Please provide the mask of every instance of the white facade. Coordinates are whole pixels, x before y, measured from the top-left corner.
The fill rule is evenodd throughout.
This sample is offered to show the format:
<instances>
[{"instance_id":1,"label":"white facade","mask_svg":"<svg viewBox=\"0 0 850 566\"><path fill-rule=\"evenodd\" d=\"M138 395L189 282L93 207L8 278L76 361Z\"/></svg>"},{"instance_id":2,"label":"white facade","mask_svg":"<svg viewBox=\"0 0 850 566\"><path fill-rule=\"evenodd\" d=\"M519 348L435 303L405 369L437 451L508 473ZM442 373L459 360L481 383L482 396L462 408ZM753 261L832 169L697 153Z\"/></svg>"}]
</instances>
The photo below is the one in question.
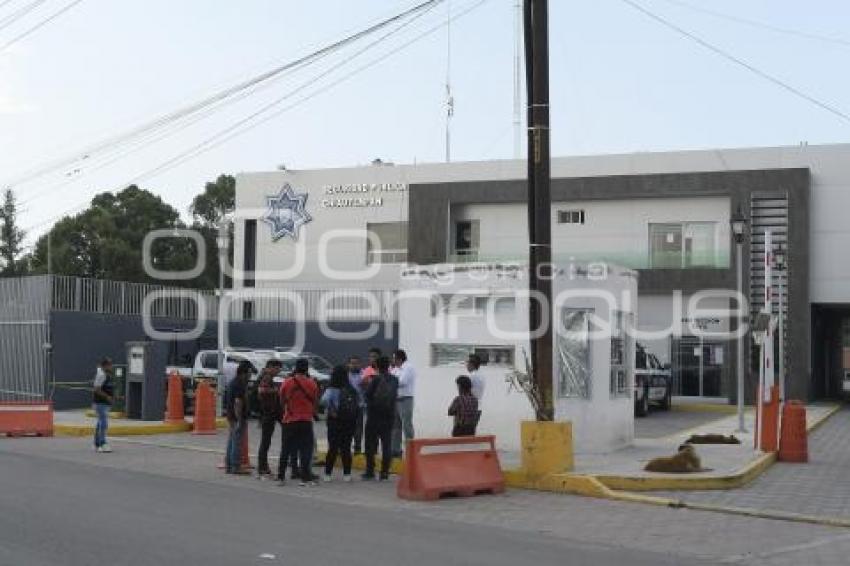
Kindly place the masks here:
<instances>
[{"instance_id":1,"label":"white facade","mask_svg":"<svg viewBox=\"0 0 850 566\"><path fill-rule=\"evenodd\" d=\"M352 229L350 236L332 239L326 268L364 273L367 263L367 222L404 222L408 218L407 190L383 193L380 206L328 208L322 200L347 195L327 195L328 186L360 184L422 184L455 181L522 179L526 173L524 161L493 161L447 164L362 166L351 168L244 173L237 176L237 209L239 218L263 216L267 199L288 182L295 191L309 194L306 209L313 220L302 227L298 243L286 238L273 242L268 227L261 224L257 230L257 272L277 285L282 281L334 283L319 263L317 253L322 235L333 229ZM801 167L811 170L810 294L812 303L850 303L850 262L834 260L850 247L850 222L846 219L850 204L850 144L835 145L711 150L555 158L552 162L552 177L574 177L744 170ZM646 256L648 222L695 220L716 221L719 261L728 258L728 207L723 208L721 199L706 199L698 205L677 199L637 200L581 203L587 214L588 229L594 232L593 240L581 238L582 247L634 257ZM508 205L488 209L486 204L455 209L452 213L469 217L478 212L492 214L496 231L509 230L518 237L511 240L511 253L521 251L526 215L520 206ZM553 223L554 253L568 256L573 247L575 230ZM399 268L383 266L371 281L395 285ZM244 223L236 221L236 266L241 268ZM491 217L482 218L482 230L490 231ZM491 236L481 236L482 246L493 247ZM571 203L555 203L553 207L569 207ZM258 279L258 288L268 284ZM446 234L447 246L452 235Z\"/></svg>"},{"instance_id":2,"label":"white facade","mask_svg":"<svg viewBox=\"0 0 850 566\"><path fill-rule=\"evenodd\" d=\"M520 448L520 421L534 418L533 409L524 394L505 379L512 367L525 368L524 356L529 354L528 331L527 266L472 265L412 269L404 276L399 304L400 328L399 343L418 370L414 417L417 434L427 438L445 436L451 431L451 420L445 412L457 392L454 379L468 373L464 364L468 354L477 351L490 362L479 371L485 382L479 433L496 435L498 448L517 452ZM625 330L634 320L634 300L637 295L637 277L634 272L598 263L592 270L574 264L558 271L553 281L555 336L553 348L553 385L556 420L572 421L576 453L605 453L630 444L634 435L633 385L634 373L633 341ZM612 337L602 326L612 323L612 312L623 325L618 333L618 354L612 356ZM574 330L575 319L600 329L596 335ZM562 323L561 316L580 315ZM616 367L612 367L612 358L617 358Z\"/></svg>"}]
</instances>

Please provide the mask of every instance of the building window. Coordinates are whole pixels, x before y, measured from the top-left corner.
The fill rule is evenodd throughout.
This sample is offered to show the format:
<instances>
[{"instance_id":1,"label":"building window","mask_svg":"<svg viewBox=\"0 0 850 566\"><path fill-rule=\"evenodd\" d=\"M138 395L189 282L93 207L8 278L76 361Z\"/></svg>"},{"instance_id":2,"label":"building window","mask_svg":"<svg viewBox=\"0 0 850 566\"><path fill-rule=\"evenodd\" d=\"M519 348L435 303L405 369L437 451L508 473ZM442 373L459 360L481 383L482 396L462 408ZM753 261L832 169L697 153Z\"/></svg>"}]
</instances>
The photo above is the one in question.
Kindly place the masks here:
<instances>
[{"instance_id":1,"label":"building window","mask_svg":"<svg viewBox=\"0 0 850 566\"><path fill-rule=\"evenodd\" d=\"M475 354L479 356L483 365L514 367L514 346L497 346L462 344L450 344L436 343L431 345L431 354L430 365L434 367L460 365L466 362L470 354Z\"/></svg>"},{"instance_id":2,"label":"building window","mask_svg":"<svg viewBox=\"0 0 850 566\"><path fill-rule=\"evenodd\" d=\"M244 270L244 287L255 287L256 256L257 244L257 221L254 219L249 219L245 221L244 228L243 268Z\"/></svg>"},{"instance_id":3,"label":"building window","mask_svg":"<svg viewBox=\"0 0 850 566\"><path fill-rule=\"evenodd\" d=\"M443 294L437 297L437 301L433 303L432 316L436 316L439 313L458 316L485 316L491 308L496 315L511 315L515 313L516 305L516 300L514 296L490 295Z\"/></svg>"},{"instance_id":4,"label":"building window","mask_svg":"<svg viewBox=\"0 0 850 566\"><path fill-rule=\"evenodd\" d=\"M649 225L650 269L678 269L698 267L713 267L717 266L716 249L717 222L685 222L681 223L654 223Z\"/></svg>"},{"instance_id":5,"label":"building window","mask_svg":"<svg viewBox=\"0 0 850 566\"><path fill-rule=\"evenodd\" d=\"M367 223L367 230L374 236L367 238L367 264L392 264L403 263L407 262L408 244L408 222L384 222L380 223Z\"/></svg>"},{"instance_id":6,"label":"building window","mask_svg":"<svg viewBox=\"0 0 850 566\"><path fill-rule=\"evenodd\" d=\"M585 211L583 210L559 210L557 213L558 224L585 224Z\"/></svg>"},{"instance_id":7,"label":"building window","mask_svg":"<svg viewBox=\"0 0 850 566\"><path fill-rule=\"evenodd\" d=\"M612 397L632 396L629 377L631 353L633 349L629 346L631 342L626 331L627 314L622 311L613 311L611 315L611 332L610 347L611 351L610 362L610 392Z\"/></svg>"},{"instance_id":8,"label":"building window","mask_svg":"<svg viewBox=\"0 0 850 566\"><path fill-rule=\"evenodd\" d=\"M558 396L566 398L579 398L586 399L590 398L591 390L592 372L589 335L590 327L590 319L593 313L593 309L585 309L563 308L560 313L561 323L558 327L556 335L556 350L557 362L556 367L558 382Z\"/></svg>"},{"instance_id":9,"label":"building window","mask_svg":"<svg viewBox=\"0 0 850 566\"><path fill-rule=\"evenodd\" d=\"M456 259L456 261L477 261L480 244L480 220L462 220L456 222L454 226L452 254Z\"/></svg>"}]
</instances>

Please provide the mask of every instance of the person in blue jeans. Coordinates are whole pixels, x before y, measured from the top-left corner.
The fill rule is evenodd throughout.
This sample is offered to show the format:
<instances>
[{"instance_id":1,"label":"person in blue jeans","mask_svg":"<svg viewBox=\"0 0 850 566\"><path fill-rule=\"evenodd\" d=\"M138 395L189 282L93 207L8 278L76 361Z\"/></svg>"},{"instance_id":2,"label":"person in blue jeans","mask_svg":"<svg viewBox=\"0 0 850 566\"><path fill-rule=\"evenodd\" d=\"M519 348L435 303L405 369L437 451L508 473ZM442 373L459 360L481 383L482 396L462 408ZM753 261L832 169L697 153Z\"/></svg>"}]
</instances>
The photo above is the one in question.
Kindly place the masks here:
<instances>
[{"instance_id":1,"label":"person in blue jeans","mask_svg":"<svg viewBox=\"0 0 850 566\"><path fill-rule=\"evenodd\" d=\"M246 395L249 378L252 372L251 362L242 361L237 368L236 375L227 385L225 396L225 403L226 415L229 426L229 433L225 459L226 474L250 475L250 471L241 467L242 457L242 438L246 427L247 413Z\"/></svg>"},{"instance_id":2,"label":"person in blue jeans","mask_svg":"<svg viewBox=\"0 0 850 566\"><path fill-rule=\"evenodd\" d=\"M107 442L108 418L113 401L114 396L113 371L113 366L112 361L108 358L104 358L101 362L96 374L94 381L93 394L93 407L95 411L97 419L94 436L94 446L96 451L100 453L108 453L113 451Z\"/></svg>"}]
</instances>

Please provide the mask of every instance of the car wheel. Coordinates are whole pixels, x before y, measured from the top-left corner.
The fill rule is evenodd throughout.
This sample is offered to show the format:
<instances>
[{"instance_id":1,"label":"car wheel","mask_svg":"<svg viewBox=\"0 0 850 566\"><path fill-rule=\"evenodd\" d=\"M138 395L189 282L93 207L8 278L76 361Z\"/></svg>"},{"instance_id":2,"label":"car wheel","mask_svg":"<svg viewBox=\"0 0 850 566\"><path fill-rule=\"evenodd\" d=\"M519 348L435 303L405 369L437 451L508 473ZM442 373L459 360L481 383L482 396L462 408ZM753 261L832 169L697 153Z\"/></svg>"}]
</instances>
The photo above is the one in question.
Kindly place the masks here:
<instances>
[{"instance_id":1,"label":"car wheel","mask_svg":"<svg viewBox=\"0 0 850 566\"><path fill-rule=\"evenodd\" d=\"M645 388L643 398L637 402L635 412L638 417L644 417L648 415L649 411L649 390Z\"/></svg>"},{"instance_id":2,"label":"car wheel","mask_svg":"<svg viewBox=\"0 0 850 566\"><path fill-rule=\"evenodd\" d=\"M668 389L667 393L664 399L660 403L660 409L664 411L669 411L671 407L671 393L669 389Z\"/></svg>"}]
</instances>

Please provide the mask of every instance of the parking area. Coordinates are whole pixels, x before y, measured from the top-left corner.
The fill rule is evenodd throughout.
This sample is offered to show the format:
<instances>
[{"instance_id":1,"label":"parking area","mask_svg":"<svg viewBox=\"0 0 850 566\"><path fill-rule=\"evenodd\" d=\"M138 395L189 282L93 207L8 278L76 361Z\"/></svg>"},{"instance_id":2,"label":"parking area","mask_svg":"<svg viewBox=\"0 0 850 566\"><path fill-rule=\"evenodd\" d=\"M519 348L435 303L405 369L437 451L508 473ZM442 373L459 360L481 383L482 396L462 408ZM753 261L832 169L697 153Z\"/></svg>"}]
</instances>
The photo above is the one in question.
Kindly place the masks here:
<instances>
[{"instance_id":1,"label":"parking area","mask_svg":"<svg viewBox=\"0 0 850 566\"><path fill-rule=\"evenodd\" d=\"M663 411L654 409L645 417L636 417L635 422L635 434L636 438L656 439L665 437L728 417L726 414L711 411L681 410L674 402L673 409L669 411Z\"/></svg>"}]
</instances>

